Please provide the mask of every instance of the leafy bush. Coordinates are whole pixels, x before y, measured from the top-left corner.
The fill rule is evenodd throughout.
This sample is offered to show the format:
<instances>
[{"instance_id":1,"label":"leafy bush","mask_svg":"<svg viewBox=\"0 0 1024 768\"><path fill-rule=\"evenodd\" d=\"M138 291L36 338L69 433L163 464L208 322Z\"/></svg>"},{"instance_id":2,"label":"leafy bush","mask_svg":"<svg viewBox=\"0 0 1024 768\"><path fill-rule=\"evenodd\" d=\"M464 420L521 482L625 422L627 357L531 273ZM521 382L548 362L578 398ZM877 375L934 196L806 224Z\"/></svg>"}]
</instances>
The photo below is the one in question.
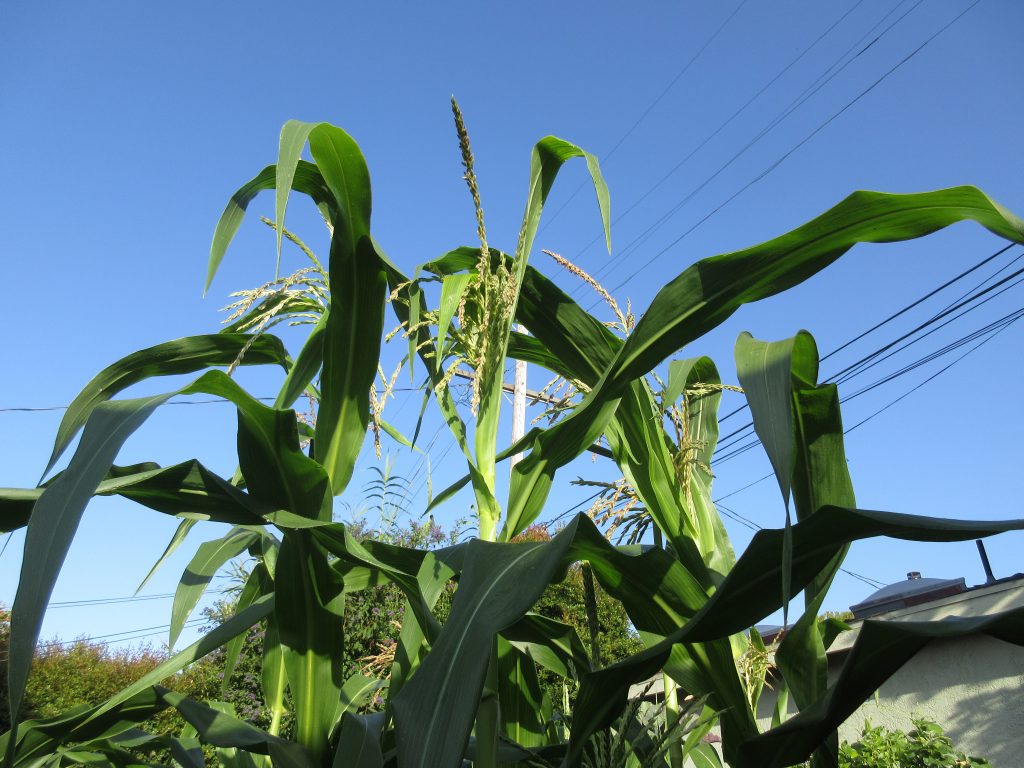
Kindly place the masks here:
<instances>
[{"instance_id":1,"label":"leafy bush","mask_svg":"<svg viewBox=\"0 0 1024 768\"><path fill-rule=\"evenodd\" d=\"M54 642L42 645L35 658L26 693L28 705L35 717L50 718L81 704L97 705L149 672L167 658L166 654L148 647L116 649L84 639L78 639L68 644ZM178 691L198 700L218 699L218 680L216 668L208 661L204 660L190 666L163 682L164 686ZM141 726L155 733L178 732L185 724L176 710L168 708Z\"/></svg>"},{"instance_id":2,"label":"leafy bush","mask_svg":"<svg viewBox=\"0 0 1024 768\"><path fill-rule=\"evenodd\" d=\"M853 744L844 742L839 751L839 768L955 768L966 768L970 766L991 766L986 759L969 756L955 749L951 740L939 725L925 718L914 718L914 728L908 733L890 730L883 727L873 727L867 721L859 741Z\"/></svg>"}]
</instances>

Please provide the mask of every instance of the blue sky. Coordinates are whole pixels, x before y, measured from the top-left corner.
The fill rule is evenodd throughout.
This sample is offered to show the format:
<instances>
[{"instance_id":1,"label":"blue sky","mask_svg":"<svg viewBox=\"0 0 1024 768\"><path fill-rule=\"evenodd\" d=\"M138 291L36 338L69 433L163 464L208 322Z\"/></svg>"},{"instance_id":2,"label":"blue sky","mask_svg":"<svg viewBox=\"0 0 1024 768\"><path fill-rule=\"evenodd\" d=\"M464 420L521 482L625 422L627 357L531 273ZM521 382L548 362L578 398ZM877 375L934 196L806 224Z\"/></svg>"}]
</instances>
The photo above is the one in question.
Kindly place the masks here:
<instances>
[{"instance_id":1,"label":"blue sky","mask_svg":"<svg viewBox=\"0 0 1024 768\"><path fill-rule=\"evenodd\" d=\"M971 182L1018 215L1024 212L1020 135L1023 7L1011 0L866 0L832 3L651 3L635 9L618 3L510 4L398 4L126 3L5 6L0 35L2 205L7 217L0 239L6 285L3 335L7 364L0 382L0 486L34 486L46 462L61 412L8 410L65 405L99 368L132 351L177 337L217 330L227 294L272 277L275 242L255 214L270 215L270 198L259 199L205 301L201 288L212 229L230 193L275 157L279 126L289 118L336 122L360 141L373 175L375 236L395 261L406 269L475 238L472 210L463 182L447 99L458 96L471 133L492 245L512 248L525 198L530 147L547 133L573 141L600 156L612 195L613 256L594 243L600 221L581 165L566 167L549 202L533 259L548 272L540 247L571 257L641 311L661 285L694 260L768 239L807 220L858 188L911 192ZM1016 324L849 435L847 451L860 506L929 515L1003 518L1021 515L1018 493L1022 324ZM805 286L743 310L680 357L708 353L733 382L732 345L742 330L773 340L807 328L827 353L1002 246L978 226L963 224L916 243L859 247ZM101 498L90 505L52 600L71 601L130 595L169 539L175 521L122 501ZM226 475L232 468L234 414L227 405L166 406L128 443L118 461L199 459ZM917 569L927 576L984 579L973 544L923 545L878 541L854 546L848 568L885 584ZM168 623L170 600L51 609L43 636L106 635ZM1021 291L1013 289L841 388L844 395L1021 307ZM822 365L829 374L902 334L1016 257L1019 248ZM851 426L892 402L969 349L965 347L848 403L845 421ZM774 483L766 481L731 495L723 503L760 526L780 526L784 511ZM715 496L732 494L770 471L760 449L716 466ZM584 459L563 470L551 502L552 517L583 497L567 483L578 475L611 479L612 466ZM435 490L461 472L435 420L427 422ZM150 595L170 593L196 544L221 532L209 525L145 589ZM1022 570L1020 533L988 543L997 576ZM0 602L13 600L23 538L16 533L0 558ZM296 200L288 224L323 254L327 243L309 207ZM839 610L864 598L873 588L843 574L825 607ZM338 515L358 505L374 459L368 452ZM391 447L396 472L424 481L423 461ZM416 409L415 393L402 392L390 417L405 428ZM240 380L258 396L274 392L274 377L245 371ZM594 300L563 272L556 279L588 306ZM468 512L462 497L438 515L447 524ZM739 549L752 531L731 519L726 521ZM171 389L164 381L138 392ZM423 509L425 489L411 507Z\"/></svg>"}]
</instances>

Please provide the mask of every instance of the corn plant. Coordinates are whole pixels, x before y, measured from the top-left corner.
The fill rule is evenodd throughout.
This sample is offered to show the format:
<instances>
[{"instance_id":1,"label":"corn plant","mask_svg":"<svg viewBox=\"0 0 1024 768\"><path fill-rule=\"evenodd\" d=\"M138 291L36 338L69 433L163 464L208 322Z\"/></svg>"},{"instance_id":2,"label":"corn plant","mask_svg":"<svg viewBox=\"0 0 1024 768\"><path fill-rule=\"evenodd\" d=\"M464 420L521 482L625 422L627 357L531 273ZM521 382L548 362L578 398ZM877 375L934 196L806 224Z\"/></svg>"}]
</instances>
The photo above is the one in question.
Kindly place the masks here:
<instances>
[{"instance_id":1,"label":"corn plant","mask_svg":"<svg viewBox=\"0 0 1024 768\"><path fill-rule=\"evenodd\" d=\"M722 384L712 360L674 357L741 307L804 282L860 243L908 240L968 219L1011 241L1024 242L1024 223L971 186L903 196L859 191L799 228L759 245L697 261L664 286L623 339L583 309L529 263L544 204L563 163L581 157L590 171L609 248L609 197L596 158L564 140L545 137L533 149L523 226L510 255L490 246L466 128L456 109L464 165L476 219L478 244L454 249L404 274L372 236L370 176L357 143L337 126L288 122L281 132L278 158L232 196L213 234L207 284L212 280L254 196L273 189L279 254L291 192L311 198L331 231L329 262L309 291L267 294L315 323L294 358L263 323L167 342L128 356L101 371L73 402L61 423L45 476L82 433L68 465L37 488L0 491L0 531L27 527L23 565L13 612L9 661L11 731L0 739L7 766L130 762L131 748L164 746L179 765L202 765L199 743L214 747L223 765L443 768L549 763L579 767L593 740L626 712L629 687L660 672L719 716L725 761L736 768L836 763L835 728L928 639L978 631L1024 645L1024 611L922 624L866 622L837 680L829 687L824 663L827 641L815 618L851 541L880 536L950 542L1024 528L1024 521L967 522L857 509L845 458L837 388L817 381L818 355L810 333L771 343L744 334L735 346L738 375L788 511L778 529L760 531L737 559L711 499L710 457L716 445ZM203 519L232 524L229 534L199 546L174 599L171 634L174 639L217 569L245 550L257 558L233 616L108 701L45 721L18 722L26 681L47 601L87 503L94 495L117 495L182 520L170 551ZM388 299L435 402L466 460L466 477L433 499L437 506L468 485L477 501L479 538L433 552L358 539L332 517L333 498L347 490L370 423ZM613 546L583 514L546 542L512 542L542 514L557 472L601 438L665 547ZM154 410L179 393L224 397L237 408L237 474L222 478L193 459L170 466L114 464L121 446ZM572 628L530 612L543 590L580 560L625 608L647 644L642 652L606 667L595 663ZM263 689L273 723L264 731L235 717L223 703L192 701L158 683L222 645L230 668L249 628L266 621ZM341 676L345 595L382 583L394 583L406 597L401 629L388 674ZM501 374L507 357L529 361L574 384L583 397L553 422L499 451ZM751 684L742 671L747 628L804 593L803 604L775 658L799 714L761 733L752 710ZM275 403L264 406L221 369L237 365L278 365L285 375ZM554 720L537 679L538 664L580 686L569 730ZM163 395L115 400L122 391L146 378L198 373L193 382ZM182 734L144 734L134 726L171 706L190 724ZM460 410L447 384L458 365L473 375L472 415ZM522 451L503 504L496 496L498 463ZM292 407L305 394L317 403L314 424L301 423ZM457 581L452 608L442 624L435 607ZM646 376L667 365L665 390L656 392ZM382 711L363 711L369 697L384 697ZM436 310L429 307L431 282L441 282ZM293 728L281 730L287 709Z\"/></svg>"}]
</instances>

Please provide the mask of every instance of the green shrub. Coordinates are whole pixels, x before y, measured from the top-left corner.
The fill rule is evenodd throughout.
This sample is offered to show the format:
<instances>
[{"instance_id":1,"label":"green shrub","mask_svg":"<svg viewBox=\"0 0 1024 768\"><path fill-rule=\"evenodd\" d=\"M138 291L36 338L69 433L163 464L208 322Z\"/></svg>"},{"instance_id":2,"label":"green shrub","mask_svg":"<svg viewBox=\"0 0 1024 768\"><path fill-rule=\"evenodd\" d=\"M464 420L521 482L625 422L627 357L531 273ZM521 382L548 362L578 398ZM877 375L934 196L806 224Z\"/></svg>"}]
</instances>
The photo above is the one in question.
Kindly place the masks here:
<instances>
[{"instance_id":1,"label":"green shrub","mask_svg":"<svg viewBox=\"0 0 1024 768\"><path fill-rule=\"evenodd\" d=\"M69 644L54 642L41 645L36 655L26 691L27 706L33 717L47 718L56 716L80 704L96 705L101 703L154 668L166 658L166 653L147 647L132 649L116 649L81 638ZM181 692L197 700L219 699L219 682L216 668L208 661L200 661L163 682L165 686ZM142 725L144 729L157 733L177 733L186 725L175 709L167 709Z\"/></svg>"},{"instance_id":2,"label":"green shrub","mask_svg":"<svg viewBox=\"0 0 1024 768\"><path fill-rule=\"evenodd\" d=\"M917 718L913 720L914 728L908 733L872 726L866 721L860 740L852 745L845 741L840 749L839 760L840 768L947 768L965 768L969 766L991 766L986 759L969 756L955 749L951 740L935 722L922 718Z\"/></svg>"}]
</instances>

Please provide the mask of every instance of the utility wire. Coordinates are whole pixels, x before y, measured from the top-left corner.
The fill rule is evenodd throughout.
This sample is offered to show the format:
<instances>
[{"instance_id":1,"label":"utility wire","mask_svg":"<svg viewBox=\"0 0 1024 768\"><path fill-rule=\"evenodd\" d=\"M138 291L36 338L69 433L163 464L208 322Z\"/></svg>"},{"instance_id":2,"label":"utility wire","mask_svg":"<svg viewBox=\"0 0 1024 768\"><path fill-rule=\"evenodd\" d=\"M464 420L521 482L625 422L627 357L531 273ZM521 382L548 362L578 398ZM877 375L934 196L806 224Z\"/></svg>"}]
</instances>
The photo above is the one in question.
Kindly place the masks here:
<instances>
[{"instance_id":1,"label":"utility wire","mask_svg":"<svg viewBox=\"0 0 1024 768\"><path fill-rule=\"evenodd\" d=\"M750 0L742 0L732 12L719 26L700 48L676 74L654 100L602 158L603 162L607 162L635 131L653 110L667 95L676 84L680 80L746 4ZM553 212L551 216L547 218L540 231L542 231L559 216L586 185L588 181L584 180L576 188L561 206Z\"/></svg>"},{"instance_id":2,"label":"utility wire","mask_svg":"<svg viewBox=\"0 0 1024 768\"><path fill-rule=\"evenodd\" d=\"M1024 256L1022 252L1008 264L966 294L962 294L957 300L908 333L870 353L853 364L837 372L825 380L841 384L873 366L882 354L909 337L973 302L1019 276L1024 270L1019 270L987 288L978 289L987 282ZM822 358L824 360L909 311L992 260L1016 245L1010 244L992 254L932 291L891 315L881 322L842 345ZM727 449L743 438L753 426L753 421L748 421L744 425L720 438L718 450ZM952 319L959 318L1020 283L1018 279L991 296L967 309ZM720 423L748 407L745 403L720 419ZM934 329L899 348L897 352L903 350L938 329ZM952 321L946 321L941 327Z\"/></svg>"},{"instance_id":3,"label":"utility wire","mask_svg":"<svg viewBox=\"0 0 1024 768\"><path fill-rule=\"evenodd\" d=\"M612 293L619 290L638 276L655 261L752 186L765 178L784 163L787 159L811 140L819 133L840 117L913 58L940 35L958 21L982 0L975 0L971 5L930 36L922 43L831 116L824 121L780 157L742 187L708 213L641 265L628 277L617 284L611 289ZM591 307L596 306L596 301Z\"/></svg>"},{"instance_id":4,"label":"utility wire","mask_svg":"<svg viewBox=\"0 0 1024 768\"><path fill-rule=\"evenodd\" d=\"M697 194L810 99L868 50L921 4L924 0L917 0L917 3L878 34L873 40L840 66L841 61L891 15L899 6L893 9L845 53L840 55L826 73L835 70L818 84L813 84L768 122L760 131L721 166L633 239L613 258L609 260L596 271L595 278L600 278L606 275L628 256L642 245L659 229L663 226ZM682 236L684 237L748 187L771 171L772 167L733 196ZM572 293L582 290L583 286L578 286ZM801 146L797 145L783 159Z\"/></svg>"},{"instance_id":5,"label":"utility wire","mask_svg":"<svg viewBox=\"0 0 1024 768\"><path fill-rule=\"evenodd\" d=\"M864 0L859 0L841 16L821 33L817 38L771 78L752 96L709 134L655 183L613 220L613 226L619 223L676 173L702 149L734 121L741 114L826 37L833 30L862 4ZM577 264L581 256L602 239L602 235L597 235L581 249L577 253L575 260Z\"/></svg>"},{"instance_id":6,"label":"utility wire","mask_svg":"<svg viewBox=\"0 0 1024 768\"><path fill-rule=\"evenodd\" d=\"M984 329L986 334L979 343L971 347L968 351L880 409L848 429L844 430L844 435L852 431L904 399L908 396L950 369L969 355L1001 333L1024 316L1024 307L999 320ZM756 446L760 442L756 440L733 450L714 462L715 466L738 455ZM772 476L772 472L769 474L728 495L733 495ZM967 337L968 341L978 338L977 332ZM961 339L950 351L963 345Z\"/></svg>"},{"instance_id":7,"label":"utility wire","mask_svg":"<svg viewBox=\"0 0 1024 768\"><path fill-rule=\"evenodd\" d=\"M62 405L58 406L30 407L6 407L0 408L0 413L21 412L34 412L63 411L68 409L70 405ZM225 398L211 398L199 400L171 400L164 404L182 406L201 405L231 402ZM417 392L422 391L422 387L396 387L389 391L394 392ZM253 399L263 402L275 402L277 397L254 397Z\"/></svg>"}]
</instances>

